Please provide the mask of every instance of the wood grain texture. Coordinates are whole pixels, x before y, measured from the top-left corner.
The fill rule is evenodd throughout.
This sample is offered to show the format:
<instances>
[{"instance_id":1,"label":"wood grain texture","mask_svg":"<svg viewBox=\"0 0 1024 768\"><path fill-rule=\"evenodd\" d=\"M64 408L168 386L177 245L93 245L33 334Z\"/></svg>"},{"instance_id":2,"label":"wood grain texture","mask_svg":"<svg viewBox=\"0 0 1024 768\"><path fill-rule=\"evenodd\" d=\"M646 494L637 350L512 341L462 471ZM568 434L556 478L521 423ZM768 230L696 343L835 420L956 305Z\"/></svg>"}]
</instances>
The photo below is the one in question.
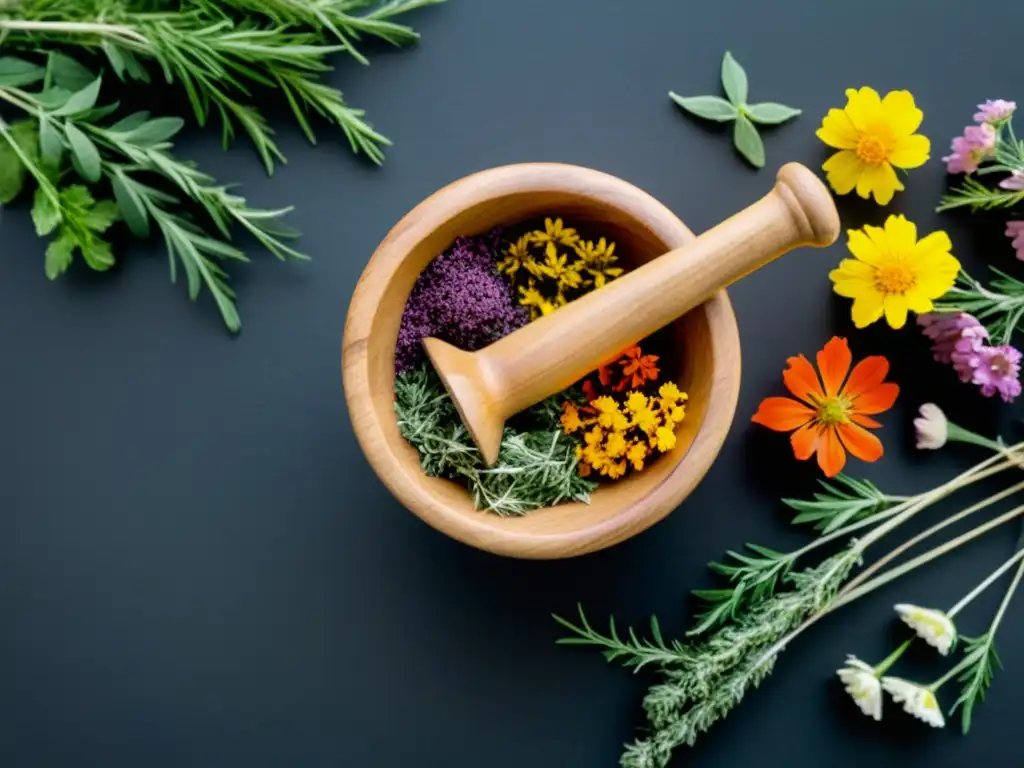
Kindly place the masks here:
<instances>
[{"instance_id":1,"label":"wood grain texture","mask_svg":"<svg viewBox=\"0 0 1024 768\"><path fill-rule=\"evenodd\" d=\"M423 340L427 355L444 382L465 424L489 466L497 462L505 421L517 413L570 386L601 365L705 301L709 296L789 251L805 245L826 246L833 243L839 234L839 218L830 194L822 182L804 166L789 163L779 171L776 186L760 200L686 244L573 301L556 312L540 318L483 349L469 353L436 339ZM511 208L510 215L518 217L519 212Z\"/></svg>"},{"instance_id":2,"label":"wood grain texture","mask_svg":"<svg viewBox=\"0 0 1024 768\"><path fill-rule=\"evenodd\" d=\"M664 374L690 394L687 419L678 427L676 447L640 472L598 489L589 505L574 503L536 510L521 518L504 518L476 510L466 489L451 481L427 477L420 468L417 451L400 436L393 407L394 353L402 311L419 272L459 236L485 232L497 225L509 225L544 215L555 215L579 225L598 228L616 242L627 266L637 268L695 239L689 229L666 207L629 183L597 171L559 164L521 164L481 172L447 186L419 205L395 226L374 254L361 277L349 307L342 348L343 386L355 434L376 474L402 504L433 527L466 544L506 556L541 559L572 557L613 545L648 528L678 506L704 476L719 451L733 420L740 384L740 354L737 324L724 290L669 325L664 331L671 343L662 361Z\"/></svg>"}]
</instances>

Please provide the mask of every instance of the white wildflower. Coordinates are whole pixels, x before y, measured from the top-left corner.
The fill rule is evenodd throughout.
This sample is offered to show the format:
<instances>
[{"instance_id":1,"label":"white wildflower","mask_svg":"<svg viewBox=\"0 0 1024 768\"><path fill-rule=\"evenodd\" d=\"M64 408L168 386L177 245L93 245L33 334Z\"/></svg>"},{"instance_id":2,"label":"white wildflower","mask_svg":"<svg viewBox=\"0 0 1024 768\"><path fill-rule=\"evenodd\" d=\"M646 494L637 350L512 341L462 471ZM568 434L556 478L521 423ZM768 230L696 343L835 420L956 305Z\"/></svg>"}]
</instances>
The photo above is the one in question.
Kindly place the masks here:
<instances>
[{"instance_id":1,"label":"white wildflower","mask_svg":"<svg viewBox=\"0 0 1024 768\"><path fill-rule=\"evenodd\" d=\"M932 403L926 403L919 408L920 417L914 420L917 439L916 445L917 449L937 450L944 446L948 438L948 421L942 410L936 405Z\"/></svg>"},{"instance_id":2,"label":"white wildflower","mask_svg":"<svg viewBox=\"0 0 1024 768\"><path fill-rule=\"evenodd\" d=\"M906 712L936 728L944 727L945 721L934 692L930 689L902 679L893 677L883 677L881 681L882 688L891 695L895 703L902 703Z\"/></svg>"},{"instance_id":3,"label":"white wildflower","mask_svg":"<svg viewBox=\"0 0 1024 768\"><path fill-rule=\"evenodd\" d=\"M953 622L946 614L940 611L907 604L897 604L894 608L901 618L918 636L937 649L942 656L947 656L957 637L957 631Z\"/></svg>"},{"instance_id":4,"label":"white wildflower","mask_svg":"<svg viewBox=\"0 0 1024 768\"><path fill-rule=\"evenodd\" d=\"M845 667L837 671L837 675L843 683L847 692L865 715L871 717L877 721L881 721L883 701L881 683L871 666L849 654Z\"/></svg>"}]
</instances>

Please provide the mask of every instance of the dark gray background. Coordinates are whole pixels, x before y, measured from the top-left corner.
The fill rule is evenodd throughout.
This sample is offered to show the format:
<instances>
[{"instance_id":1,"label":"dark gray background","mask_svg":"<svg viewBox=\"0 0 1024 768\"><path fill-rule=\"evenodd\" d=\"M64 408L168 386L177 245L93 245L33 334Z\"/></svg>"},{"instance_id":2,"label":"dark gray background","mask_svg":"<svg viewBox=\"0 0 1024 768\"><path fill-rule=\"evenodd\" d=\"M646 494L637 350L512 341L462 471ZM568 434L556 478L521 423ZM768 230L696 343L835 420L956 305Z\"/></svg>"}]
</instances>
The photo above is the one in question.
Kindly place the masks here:
<instances>
[{"instance_id":1,"label":"dark gray background","mask_svg":"<svg viewBox=\"0 0 1024 768\"><path fill-rule=\"evenodd\" d=\"M977 272L984 261L1017 269L998 218L939 217L931 212L946 183L940 157L983 98L1024 98L1015 32L1024 26L1024 5L993 1L982 19L955 0L833 3L814 1L688 3L677 0L456 0L411 19L425 36L421 48L401 53L376 48L370 69L342 59L333 80L397 143L381 170L351 157L341 137L322 127L319 147L309 147L282 112L274 122L291 163L268 180L246 142L222 155L215 130L187 133L179 148L224 181L239 181L254 202L270 206L294 203L308 265L281 265L253 248L254 265L234 270L245 328L239 339L228 338L209 299L191 307L183 285L170 286L160 244L132 245L113 274L95 276L80 267L51 285L24 205L3 212L0 224L0 390L4 405L0 442L0 766L46 766L350 766L476 768L611 766L638 724L645 678L606 666L595 652L556 647L551 611L569 613L578 599L595 615L638 621L657 611L668 633L682 632L693 609L686 590L711 584L702 564L746 540L786 549L808 539L788 525L778 497L809 494L817 471L792 459L785 437L748 425L759 399L780 390L785 357L815 351L834 333L848 334L856 357L887 353L904 394L883 421L887 456L877 465L849 467L892 493L925 490L983 456L970 447L915 455L910 420L918 404L931 398L977 430L1017 437L1011 409L983 399L933 362L916 329L853 331L848 302L832 296L827 275L846 249L796 252L745 280L731 291L743 338L743 387L734 430L706 480L680 510L654 529L612 550L567 563L515 562L476 552L435 533L393 501L366 464L351 433L340 385L339 350L348 299L373 248L408 209L445 183L479 169L516 161L555 160L587 165L622 176L657 196L700 232L764 194L779 164L795 159L818 167L827 154L812 132L847 87L909 88L924 109L934 157L889 209L843 200L844 224L881 223L888 212L905 212L925 231L949 228L959 256ZM947 606L1012 552L1018 528L1007 527L818 626L788 651L771 679L676 765L1020 765L1024 759L1018 728L1024 678L1024 606L1015 605L998 641L1006 664L967 739L954 726L939 734L896 712L880 727L855 712L832 674L848 652L878 661L901 636L889 608L897 599ZM804 117L767 135L768 168L757 174L735 157L727 134L682 116L665 95L716 93L720 58L727 47L748 68L753 100L777 100L805 109ZM997 588L964 616L964 630L980 633L1000 595ZM921 655L922 675L939 674L934 657Z\"/></svg>"}]
</instances>

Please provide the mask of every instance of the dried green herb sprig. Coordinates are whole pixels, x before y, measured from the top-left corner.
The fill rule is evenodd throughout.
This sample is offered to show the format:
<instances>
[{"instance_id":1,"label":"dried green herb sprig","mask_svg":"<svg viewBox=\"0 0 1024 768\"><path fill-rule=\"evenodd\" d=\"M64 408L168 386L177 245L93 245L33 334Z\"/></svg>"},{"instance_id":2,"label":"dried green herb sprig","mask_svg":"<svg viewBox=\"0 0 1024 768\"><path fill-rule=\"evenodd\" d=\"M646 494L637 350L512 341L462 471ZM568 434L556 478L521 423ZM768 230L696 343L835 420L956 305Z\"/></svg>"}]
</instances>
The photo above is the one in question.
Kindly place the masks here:
<instances>
[{"instance_id":1,"label":"dried green herb sprig","mask_svg":"<svg viewBox=\"0 0 1024 768\"><path fill-rule=\"evenodd\" d=\"M765 151L763 142L754 123L765 125L781 124L801 114L800 110L773 101L747 105L748 91L748 80L746 72L728 50L724 56L721 69L721 80L728 100L715 96L682 97L673 92L669 93L670 98L686 111L698 117L717 122L734 122L733 142L736 148L745 159L756 168L762 168L765 163Z\"/></svg>"},{"instance_id":2,"label":"dried green herb sprig","mask_svg":"<svg viewBox=\"0 0 1024 768\"><path fill-rule=\"evenodd\" d=\"M514 426L506 427L497 465L487 469L480 453L461 421L450 398L433 369L424 364L395 378L395 407L400 432L420 453L422 469L430 476L444 477L464 483L472 494L476 506L503 516L519 516L538 508L570 501L588 502L597 484L578 475L574 442L563 434L557 418L560 406L544 401L518 417L515 424L526 428L521 431Z\"/></svg>"}]
</instances>

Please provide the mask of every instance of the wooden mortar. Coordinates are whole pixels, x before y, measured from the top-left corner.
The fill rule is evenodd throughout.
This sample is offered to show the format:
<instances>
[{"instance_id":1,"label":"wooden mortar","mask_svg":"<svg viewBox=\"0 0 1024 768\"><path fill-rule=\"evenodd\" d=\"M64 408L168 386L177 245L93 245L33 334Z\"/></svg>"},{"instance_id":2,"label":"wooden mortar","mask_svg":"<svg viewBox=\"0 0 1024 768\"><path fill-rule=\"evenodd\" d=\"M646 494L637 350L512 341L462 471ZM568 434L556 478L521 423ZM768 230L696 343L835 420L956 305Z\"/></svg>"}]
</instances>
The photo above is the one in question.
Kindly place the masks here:
<instances>
[{"instance_id":1,"label":"wooden mortar","mask_svg":"<svg viewBox=\"0 0 1024 768\"><path fill-rule=\"evenodd\" d=\"M840 223L831 195L820 180L804 166L792 162L780 169L775 187L762 199L692 241L583 296L548 316L544 316L477 352L466 352L435 338L423 339L426 353L444 383L464 423L489 466L496 464L506 419L572 385L623 350L672 322L723 288L792 249L805 245L828 246L837 239Z\"/></svg>"},{"instance_id":2,"label":"wooden mortar","mask_svg":"<svg viewBox=\"0 0 1024 768\"><path fill-rule=\"evenodd\" d=\"M565 558L611 546L648 528L678 506L708 471L731 427L740 385L740 348L735 318L725 292L720 290L672 322L675 311L664 320L661 368L663 380L673 380L690 395L686 419L677 427L677 446L641 471L600 487L587 504L574 503L539 509L522 517L504 518L476 509L464 487L448 480L427 477L420 468L418 452L400 435L394 410L394 354L402 313L418 274L459 236L484 233L496 226L510 226L542 216L561 216L568 224L599 232L616 242L624 267L634 270L591 295L597 297L653 261L695 240L693 234L667 207L629 183L603 173L574 166L544 163L507 166L474 174L436 192L402 219L384 239L365 269L349 305L342 349L342 375L348 410L357 439L378 477L404 506L439 531L471 546L507 556L541 559ZM795 214L804 207L785 205L787 192L776 188L767 200L783 200L785 216L777 206L756 204L775 211L769 233L748 230L722 258L755 266L776 252L758 243L778 236L777 226L795 226L809 242L822 242L839 232L834 207L825 190L809 171L789 165L782 175L788 189L824 192L812 221L820 222L808 231ZM587 331L588 344L614 331L604 319L599 332ZM667 294L661 283L645 300ZM586 296L550 316L570 312ZM745 254L750 246L763 255L750 260Z\"/></svg>"}]
</instances>

